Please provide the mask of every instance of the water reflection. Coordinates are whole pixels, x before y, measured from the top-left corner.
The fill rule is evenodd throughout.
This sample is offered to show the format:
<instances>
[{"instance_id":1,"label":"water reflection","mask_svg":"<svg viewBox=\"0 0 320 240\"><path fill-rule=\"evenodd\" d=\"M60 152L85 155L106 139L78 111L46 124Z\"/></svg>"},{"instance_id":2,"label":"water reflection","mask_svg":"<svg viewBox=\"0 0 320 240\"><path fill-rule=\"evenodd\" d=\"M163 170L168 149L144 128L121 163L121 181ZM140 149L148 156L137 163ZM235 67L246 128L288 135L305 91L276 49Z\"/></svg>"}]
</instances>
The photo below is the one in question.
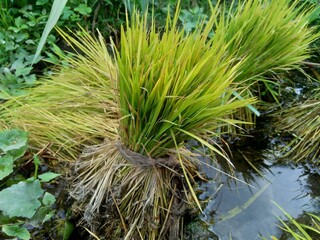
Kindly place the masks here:
<instances>
[{"instance_id":1,"label":"water reflection","mask_svg":"<svg viewBox=\"0 0 320 240\"><path fill-rule=\"evenodd\" d=\"M236 169L235 176L238 180L233 179L211 168L205 167L204 170L211 179L210 181L201 183L200 188L202 192L199 197L202 200L207 202L205 206L204 211L199 217L201 221L207 224L207 229L203 228L202 231L207 231L213 233L217 237L213 237L208 232L207 239L236 240L250 240L261 239L260 235L268 238L272 235L280 238L281 232L277 226L278 222L277 216L285 216L273 203L273 201L283 207L291 216L296 217L304 211L312 212L316 211L320 211L319 191L320 178L318 172L311 172L302 166L286 166L274 164L278 153L268 150L260 150L254 151L249 149L233 150L233 162ZM224 171L228 171L229 167L221 161L219 168ZM257 169L252 169L252 164Z\"/></svg>"}]
</instances>

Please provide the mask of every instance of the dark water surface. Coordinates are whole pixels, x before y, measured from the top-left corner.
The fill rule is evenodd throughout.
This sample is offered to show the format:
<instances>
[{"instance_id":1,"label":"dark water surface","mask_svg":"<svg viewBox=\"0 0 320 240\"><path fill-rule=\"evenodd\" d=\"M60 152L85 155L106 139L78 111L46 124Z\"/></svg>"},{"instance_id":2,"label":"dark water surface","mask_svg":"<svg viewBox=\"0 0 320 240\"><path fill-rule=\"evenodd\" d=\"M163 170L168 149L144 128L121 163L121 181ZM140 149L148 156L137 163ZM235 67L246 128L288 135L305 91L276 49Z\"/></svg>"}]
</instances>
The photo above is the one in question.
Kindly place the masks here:
<instances>
[{"instance_id":1,"label":"dark water surface","mask_svg":"<svg viewBox=\"0 0 320 240\"><path fill-rule=\"evenodd\" d=\"M206 206L202 219L207 222L212 220L216 223L209 226L209 231L212 231L222 239L229 239L229 236L236 240L255 239L260 239L259 235L267 237L272 235L279 236L280 231L276 224L278 221L276 216L285 216L273 202L275 202L284 208L291 216L296 217L304 211L309 211L320 210L318 201L306 192L308 176L304 174L304 170L300 168L294 168L278 166L270 167L270 171L264 174L265 179L258 176L250 186L242 183L228 182L227 178L222 180L223 185L220 191L215 194L216 189L211 187L207 184L206 190L209 194L216 195Z\"/></svg>"},{"instance_id":2,"label":"dark water surface","mask_svg":"<svg viewBox=\"0 0 320 240\"><path fill-rule=\"evenodd\" d=\"M282 207L285 211L295 218L305 211L310 212L320 212L320 178L319 171L300 165L292 166L276 164L277 156L277 152L268 150L258 151L235 151L233 161L237 170L235 174L237 180L233 179L226 175L208 167L203 169L211 179L207 182L202 182L199 187L202 191L199 197L202 201L207 201L202 214L198 217L202 227L189 234L189 239L252 240L261 239L261 235L269 240L272 235L279 238L282 233L277 224L280 223L277 216L285 220L285 214L274 204L276 203ZM248 160L256 166L256 170L252 169L249 165ZM196 234L201 231L203 235Z\"/></svg>"}]
</instances>

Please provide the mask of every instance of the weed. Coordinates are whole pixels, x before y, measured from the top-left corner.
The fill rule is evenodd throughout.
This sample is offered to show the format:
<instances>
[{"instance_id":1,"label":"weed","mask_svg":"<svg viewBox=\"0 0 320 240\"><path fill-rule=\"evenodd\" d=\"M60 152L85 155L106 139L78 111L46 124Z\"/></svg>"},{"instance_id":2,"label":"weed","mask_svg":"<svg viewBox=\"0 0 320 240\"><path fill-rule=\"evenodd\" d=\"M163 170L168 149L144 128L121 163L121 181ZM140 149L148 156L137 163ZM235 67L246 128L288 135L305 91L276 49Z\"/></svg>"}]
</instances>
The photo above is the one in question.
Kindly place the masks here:
<instances>
[{"instance_id":1,"label":"weed","mask_svg":"<svg viewBox=\"0 0 320 240\"><path fill-rule=\"evenodd\" d=\"M2 232L8 236L26 240L30 239L30 234L26 226L31 225L35 227L49 220L55 213L51 207L56 200L54 196L48 192L46 192L41 188L41 184L52 180L60 175L50 172L38 175L38 168L40 164L40 160L36 155L34 156L35 172L33 177L26 179L19 179L16 184L10 175L13 171L14 163L18 161L20 157L22 157L27 149L27 133L20 130L9 130L7 131L0 132L0 178L2 185L0 193L0 210L2 213L0 216L0 224ZM3 187L4 183L7 187Z\"/></svg>"}]
</instances>

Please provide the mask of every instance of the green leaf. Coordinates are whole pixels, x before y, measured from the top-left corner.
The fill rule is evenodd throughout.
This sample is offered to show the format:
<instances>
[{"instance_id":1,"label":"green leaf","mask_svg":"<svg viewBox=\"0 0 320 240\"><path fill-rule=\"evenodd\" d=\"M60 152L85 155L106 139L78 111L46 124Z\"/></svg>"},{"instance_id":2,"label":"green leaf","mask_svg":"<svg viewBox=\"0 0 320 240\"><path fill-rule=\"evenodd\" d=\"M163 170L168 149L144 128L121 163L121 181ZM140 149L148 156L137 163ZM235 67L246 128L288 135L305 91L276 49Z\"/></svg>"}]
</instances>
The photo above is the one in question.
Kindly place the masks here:
<instances>
[{"instance_id":1,"label":"green leaf","mask_svg":"<svg viewBox=\"0 0 320 240\"><path fill-rule=\"evenodd\" d=\"M55 212L56 211L49 211L51 212L47 213L43 219L42 223L43 223L49 220L54 216Z\"/></svg>"},{"instance_id":2,"label":"green leaf","mask_svg":"<svg viewBox=\"0 0 320 240\"><path fill-rule=\"evenodd\" d=\"M63 236L63 240L68 240L72 233L75 227L74 228L74 224L67 220L66 219L65 224Z\"/></svg>"},{"instance_id":3,"label":"green leaf","mask_svg":"<svg viewBox=\"0 0 320 240\"><path fill-rule=\"evenodd\" d=\"M9 42L5 45L5 49L7 52L10 51L14 50L20 46L18 45L17 45L13 42L9 41L11 42Z\"/></svg>"},{"instance_id":4,"label":"green leaf","mask_svg":"<svg viewBox=\"0 0 320 240\"><path fill-rule=\"evenodd\" d=\"M33 68L34 67L23 67L25 68L20 68L16 69L15 76L25 76L29 74L30 74L30 73Z\"/></svg>"},{"instance_id":5,"label":"green leaf","mask_svg":"<svg viewBox=\"0 0 320 240\"><path fill-rule=\"evenodd\" d=\"M27 33L23 33L19 32L14 35L15 36L15 40L17 43L23 41L23 40L27 40L29 38L29 34Z\"/></svg>"},{"instance_id":6,"label":"green leaf","mask_svg":"<svg viewBox=\"0 0 320 240\"><path fill-rule=\"evenodd\" d=\"M15 24L17 27L21 27L24 22L21 17L19 17L15 19Z\"/></svg>"},{"instance_id":7,"label":"green leaf","mask_svg":"<svg viewBox=\"0 0 320 240\"><path fill-rule=\"evenodd\" d=\"M61 175L62 174L59 174L51 172L47 172L45 173L38 176L38 177L41 181L42 182L48 182Z\"/></svg>"},{"instance_id":8,"label":"green leaf","mask_svg":"<svg viewBox=\"0 0 320 240\"><path fill-rule=\"evenodd\" d=\"M12 156L14 160L16 160L21 157L24 156L24 155L26 151L28 146L26 145L20 148L21 149L16 149L8 151L6 154L8 154Z\"/></svg>"},{"instance_id":9,"label":"green leaf","mask_svg":"<svg viewBox=\"0 0 320 240\"><path fill-rule=\"evenodd\" d=\"M44 5L50 1L46 0L37 0L36 3L36 5Z\"/></svg>"},{"instance_id":10,"label":"green leaf","mask_svg":"<svg viewBox=\"0 0 320 240\"><path fill-rule=\"evenodd\" d=\"M13 172L13 164L14 160L12 156L8 154L7 155L1 156L0 157L0 180L1 180L9 175Z\"/></svg>"},{"instance_id":11,"label":"green leaf","mask_svg":"<svg viewBox=\"0 0 320 240\"><path fill-rule=\"evenodd\" d=\"M43 32L40 40L34 57L33 62L34 64L35 59L39 56L42 49L44 45L49 34L57 22L68 0L55 0L52 6L48 21L47 22L45 28Z\"/></svg>"},{"instance_id":12,"label":"green leaf","mask_svg":"<svg viewBox=\"0 0 320 240\"><path fill-rule=\"evenodd\" d=\"M31 236L27 229L18 225L19 224L16 224L12 225L3 225L2 228L2 232L3 232L7 235L11 237L16 237L23 240L29 240Z\"/></svg>"},{"instance_id":13,"label":"green leaf","mask_svg":"<svg viewBox=\"0 0 320 240\"><path fill-rule=\"evenodd\" d=\"M55 212L56 211L51 211L47 214L45 214L47 215L43 218L42 223L44 223L54 216Z\"/></svg>"},{"instance_id":14,"label":"green leaf","mask_svg":"<svg viewBox=\"0 0 320 240\"><path fill-rule=\"evenodd\" d=\"M34 45L35 43L35 41L31 39L28 39L28 40L24 42L29 45Z\"/></svg>"},{"instance_id":15,"label":"green leaf","mask_svg":"<svg viewBox=\"0 0 320 240\"><path fill-rule=\"evenodd\" d=\"M24 76L23 78L24 80L27 84L31 84L35 83L36 79L36 75L35 74L31 74L31 75Z\"/></svg>"},{"instance_id":16,"label":"green leaf","mask_svg":"<svg viewBox=\"0 0 320 240\"><path fill-rule=\"evenodd\" d=\"M41 187L39 179L32 182L21 182L3 190L0 193L0 210L2 211L10 217L19 217L32 218L36 211L41 205L40 201L38 199L43 195L44 191Z\"/></svg>"},{"instance_id":17,"label":"green leaf","mask_svg":"<svg viewBox=\"0 0 320 240\"><path fill-rule=\"evenodd\" d=\"M42 200L43 204L46 205L50 206L54 204L56 200L55 196L48 192L47 191L44 195L44 196Z\"/></svg>"},{"instance_id":18,"label":"green leaf","mask_svg":"<svg viewBox=\"0 0 320 240\"><path fill-rule=\"evenodd\" d=\"M1 132L0 133L0 149L4 152L6 152L12 150L21 149L21 148L26 146L27 145L28 137L28 133L24 131L20 130L9 130Z\"/></svg>"},{"instance_id":19,"label":"green leaf","mask_svg":"<svg viewBox=\"0 0 320 240\"><path fill-rule=\"evenodd\" d=\"M85 4L80 4L79 6L74 9L74 10L78 12L82 15L89 15L92 11L92 9Z\"/></svg>"},{"instance_id":20,"label":"green leaf","mask_svg":"<svg viewBox=\"0 0 320 240\"><path fill-rule=\"evenodd\" d=\"M19 58L15 60L11 66L12 67L9 69L14 70L21 68L23 68L27 65L23 62L23 59L21 58Z\"/></svg>"},{"instance_id":21,"label":"green leaf","mask_svg":"<svg viewBox=\"0 0 320 240\"><path fill-rule=\"evenodd\" d=\"M261 115L259 111L254 107L250 104L248 104L247 107L248 108L257 116L259 117ZM241 100L245 98L243 98L239 95L241 94L239 94L235 91L233 91L233 95L239 99Z\"/></svg>"},{"instance_id":22,"label":"green leaf","mask_svg":"<svg viewBox=\"0 0 320 240\"><path fill-rule=\"evenodd\" d=\"M54 210L53 212L49 206L43 206L39 208L34 215L31 220L27 222L29 224L36 228L41 227L42 224L46 221L50 219L49 217L53 215L54 215Z\"/></svg>"}]
</instances>

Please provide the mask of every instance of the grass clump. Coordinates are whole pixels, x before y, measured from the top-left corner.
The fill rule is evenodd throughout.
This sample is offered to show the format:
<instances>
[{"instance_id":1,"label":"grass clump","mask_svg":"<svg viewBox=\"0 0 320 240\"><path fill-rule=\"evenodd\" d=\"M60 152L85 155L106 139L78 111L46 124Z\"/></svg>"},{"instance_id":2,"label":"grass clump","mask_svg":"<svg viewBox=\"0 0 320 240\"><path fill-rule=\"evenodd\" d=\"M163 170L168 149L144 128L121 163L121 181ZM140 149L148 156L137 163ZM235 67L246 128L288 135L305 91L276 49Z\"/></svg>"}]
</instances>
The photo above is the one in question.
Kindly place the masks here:
<instances>
[{"instance_id":1,"label":"grass clump","mask_svg":"<svg viewBox=\"0 0 320 240\"><path fill-rule=\"evenodd\" d=\"M25 95L15 98L1 104L0 107L1 116L0 121L0 128L21 128L27 130L30 134L30 143L34 146L42 147L50 142L54 145L52 149L65 159L73 160L77 159L81 145L85 143L88 144L94 144L101 142L99 139L116 135L116 128L118 112L116 101L117 96L116 81L116 69L115 64L109 54L102 36L98 39L94 39L87 33L82 32L82 35L72 36L60 31L61 34L65 39L73 48L75 52L71 57L67 57L65 61L69 65L57 70L50 76L45 79L34 88L29 90Z\"/></svg>"},{"instance_id":2,"label":"grass clump","mask_svg":"<svg viewBox=\"0 0 320 240\"><path fill-rule=\"evenodd\" d=\"M113 217L104 217L109 235L130 239L134 238L151 239L176 239L181 236L180 227L183 212L191 197L197 202L197 198L192 188L197 173L196 168L197 156L185 147L185 142L194 139L219 154L224 154L212 143L208 143L211 138L219 136L218 129L233 122L225 117L239 107L243 107L254 100L239 100L232 96L233 88L232 83L238 73L239 64L233 64L234 56L226 56L226 44L218 39L209 39L208 35L215 21L217 12L214 12L207 25L200 24L194 33L187 34L177 26L178 10L172 19L169 15L163 33L158 33L153 22L148 26L147 16L141 18L136 13L121 34L121 49L116 52L118 73L120 122L119 126L119 138L115 140L107 139L103 144L86 148L78 164L79 176L76 180L73 196L86 204L85 218L91 222L96 217L105 201L113 203L121 220L115 228Z\"/></svg>"},{"instance_id":3,"label":"grass clump","mask_svg":"<svg viewBox=\"0 0 320 240\"><path fill-rule=\"evenodd\" d=\"M310 44L318 38L319 34L315 34L315 29L307 26L313 14L313 8L307 8L303 5L299 7L299 1L275 0L268 1L256 0L247 0L238 5L235 12L229 11L228 17L223 17L218 24L215 33L215 37L223 39L228 45L227 52L236 56L235 63L242 60L246 64L241 64L239 73L234 83L246 88L250 85L249 90L242 94L243 97L250 96L256 96L260 98L272 97L276 101L278 101L278 91L279 83L277 74L294 69L301 70L301 66L305 60L311 56ZM236 112L234 117L248 122L255 122L255 117L249 109L244 108Z\"/></svg>"},{"instance_id":4,"label":"grass clump","mask_svg":"<svg viewBox=\"0 0 320 240\"><path fill-rule=\"evenodd\" d=\"M284 157L289 158L295 161L303 161L308 160L316 164L316 165L320 165L320 118L319 114L320 110L320 94L316 93L313 97L309 99L302 103L295 104L289 108L283 109L274 114L278 118L278 122L276 125L277 129L283 132L288 132L292 134L293 138L291 142L284 148L285 153Z\"/></svg>"},{"instance_id":5,"label":"grass clump","mask_svg":"<svg viewBox=\"0 0 320 240\"><path fill-rule=\"evenodd\" d=\"M230 12L227 18L220 21L216 33L217 37L221 37L227 42L232 42L228 46L228 52L235 54L239 60L246 58L246 63L241 66L241 74L238 75L237 79L240 83L247 79L250 83L244 82L244 84L249 84L259 80L266 84L269 82L259 78L259 76L267 74L273 74L279 71L285 71L293 69L299 69L303 61L310 57L310 45L318 36L313 28L307 27L313 11L312 9L305 9L297 6L300 1L293 1L290 5L287 0L273 0L269 1L253 0L249 0L239 4L235 13Z\"/></svg>"}]
</instances>

